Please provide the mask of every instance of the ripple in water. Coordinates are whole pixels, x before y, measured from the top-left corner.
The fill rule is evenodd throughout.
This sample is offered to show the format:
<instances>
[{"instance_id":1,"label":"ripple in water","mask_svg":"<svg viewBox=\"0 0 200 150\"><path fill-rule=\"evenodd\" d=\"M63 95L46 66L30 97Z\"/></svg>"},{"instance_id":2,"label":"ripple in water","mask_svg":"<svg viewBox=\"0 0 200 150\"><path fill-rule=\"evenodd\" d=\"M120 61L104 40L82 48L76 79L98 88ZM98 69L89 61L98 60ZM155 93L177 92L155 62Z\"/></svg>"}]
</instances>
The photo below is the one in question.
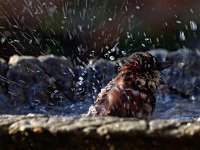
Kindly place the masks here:
<instances>
[{"instance_id":1,"label":"ripple in water","mask_svg":"<svg viewBox=\"0 0 200 150\"><path fill-rule=\"evenodd\" d=\"M174 93L169 93L168 95L162 96L157 96L157 102L155 111L152 117L152 119L173 119L182 120L184 121L191 120L199 118L200 114L200 101L199 101L193 96L187 98L183 98L180 96Z\"/></svg>"}]
</instances>

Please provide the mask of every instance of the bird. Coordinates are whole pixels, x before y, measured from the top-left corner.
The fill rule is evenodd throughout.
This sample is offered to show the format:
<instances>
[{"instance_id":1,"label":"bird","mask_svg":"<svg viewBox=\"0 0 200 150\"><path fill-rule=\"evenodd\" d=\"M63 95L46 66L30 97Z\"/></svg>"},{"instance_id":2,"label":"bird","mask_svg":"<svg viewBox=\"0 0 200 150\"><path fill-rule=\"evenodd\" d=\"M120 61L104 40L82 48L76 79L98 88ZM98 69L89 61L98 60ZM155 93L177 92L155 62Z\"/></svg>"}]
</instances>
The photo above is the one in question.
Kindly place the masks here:
<instances>
[{"instance_id":1,"label":"bird","mask_svg":"<svg viewBox=\"0 0 200 150\"><path fill-rule=\"evenodd\" d=\"M158 87L162 82L161 73L162 70L170 66L169 62L159 61L156 57L152 55L148 52L139 52L131 55L119 69L116 77L112 80L103 88L101 90L97 97L95 102L90 106L86 116L106 116L127 117L131 117L135 118L148 120L152 115L155 109L156 99L156 91Z\"/></svg>"}]
</instances>

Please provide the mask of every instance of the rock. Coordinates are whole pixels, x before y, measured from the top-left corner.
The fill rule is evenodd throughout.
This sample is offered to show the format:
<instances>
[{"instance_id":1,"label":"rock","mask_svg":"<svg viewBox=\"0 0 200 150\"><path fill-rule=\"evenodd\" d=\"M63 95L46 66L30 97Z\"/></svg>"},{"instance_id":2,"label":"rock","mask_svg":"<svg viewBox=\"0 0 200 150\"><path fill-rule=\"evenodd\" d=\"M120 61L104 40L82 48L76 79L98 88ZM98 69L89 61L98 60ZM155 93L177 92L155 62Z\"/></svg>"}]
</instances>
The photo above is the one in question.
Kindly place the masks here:
<instances>
[{"instance_id":1,"label":"rock","mask_svg":"<svg viewBox=\"0 0 200 150\"><path fill-rule=\"evenodd\" d=\"M198 97L196 98L200 100L200 55L200 51L198 50L194 50L194 51L186 49L180 49L180 50L173 52L169 53L169 54L167 57L167 61L172 64L172 65L169 70L167 80L168 85L179 92L185 95L192 96L196 96ZM199 96L199 97L197 96L198 94Z\"/></svg>"},{"instance_id":2,"label":"rock","mask_svg":"<svg viewBox=\"0 0 200 150\"><path fill-rule=\"evenodd\" d=\"M114 61L110 61L102 59L101 59L94 61L91 63L86 67L87 69L87 90L89 94L89 91L92 91L91 95L93 98L97 96L97 95L103 87L107 85L107 83L113 79L117 74L117 67L115 62Z\"/></svg>"},{"instance_id":3,"label":"rock","mask_svg":"<svg viewBox=\"0 0 200 150\"><path fill-rule=\"evenodd\" d=\"M9 110L7 109L10 109L9 103L9 99L7 95L7 85L9 82L8 78L7 80L6 77L6 72L8 69L8 64L4 61L6 60L0 59L0 113L5 113Z\"/></svg>"},{"instance_id":4,"label":"rock","mask_svg":"<svg viewBox=\"0 0 200 150\"><path fill-rule=\"evenodd\" d=\"M11 101L18 106L29 105L32 107L39 105L58 105L59 102L65 100L72 95L71 88L73 80L73 74L72 65L69 60L63 57L51 56L42 56L38 58L31 56L20 56L14 55L16 56L11 57L9 61L9 69L6 76L9 81L8 87L8 91L10 96Z\"/></svg>"},{"instance_id":5,"label":"rock","mask_svg":"<svg viewBox=\"0 0 200 150\"><path fill-rule=\"evenodd\" d=\"M106 149L112 149L119 150L124 149L128 150L137 149L148 149L152 150L157 149L187 149L200 149L200 124L199 120L196 120L188 122L173 120L156 120L148 122L143 120L137 120L129 118L118 118L114 117L94 118L80 117L75 118L69 117L61 117L29 114L25 116L21 115L14 116L8 115L0 115L0 147L3 149L47 149L51 150L70 149L93 149L97 150Z\"/></svg>"},{"instance_id":6,"label":"rock","mask_svg":"<svg viewBox=\"0 0 200 150\"><path fill-rule=\"evenodd\" d=\"M9 69L6 76L9 81L11 81L8 86L8 91L10 95L11 101L12 101L17 105L29 104L32 105L32 104L35 100L39 100L41 103L45 103L44 100L46 101L49 97L47 91L40 91L34 90L35 88L34 89L35 84L39 84L39 83L45 86L45 90L47 90L48 86L48 81L47 81L49 78L45 73L41 67L41 63L38 61L36 57L30 56L19 56L15 55L9 59ZM37 96L40 95L39 97Z\"/></svg>"},{"instance_id":7,"label":"rock","mask_svg":"<svg viewBox=\"0 0 200 150\"><path fill-rule=\"evenodd\" d=\"M73 65L69 59L63 56L61 57L56 56L52 55L48 55L44 56L41 56L37 58L41 61L41 65L45 72L51 77L53 83L54 82L56 85L56 87L58 91L62 91L63 94L69 98L72 98L73 96L72 87L74 76L74 69Z\"/></svg>"},{"instance_id":8,"label":"rock","mask_svg":"<svg viewBox=\"0 0 200 150\"><path fill-rule=\"evenodd\" d=\"M90 98L95 99L95 98L100 91L102 87L103 87L116 76L117 70L117 66L115 61L110 61L102 59L98 59L100 60L91 60L89 64L84 68L78 68L79 72L81 73L78 73L83 75L79 76L76 87L76 89L80 89L81 87L82 94L84 98ZM81 80L81 83L80 81Z\"/></svg>"},{"instance_id":9,"label":"rock","mask_svg":"<svg viewBox=\"0 0 200 150\"><path fill-rule=\"evenodd\" d=\"M4 77L6 76L6 72L8 68L8 64L4 61L6 60L0 59L0 92L5 92L7 83L9 81Z\"/></svg>"},{"instance_id":10,"label":"rock","mask_svg":"<svg viewBox=\"0 0 200 150\"><path fill-rule=\"evenodd\" d=\"M4 76L5 75L8 68L8 66L4 59L0 59L0 75Z\"/></svg>"},{"instance_id":11,"label":"rock","mask_svg":"<svg viewBox=\"0 0 200 150\"><path fill-rule=\"evenodd\" d=\"M12 112L12 108L13 109L11 105L9 103L9 97L5 94L7 93L1 92L0 93L0 114L7 114L8 112Z\"/></svg>"},{"instance_id":12,"label":"rock","mask_svg":"<svg viewBox=\"0 0 200 150\"><path fill-rule=\"evenodd\" d=\"M152 49L154 50L150 50L149 53L156 57L161 61L166 61L166 57L168 56L169 52L167 50L163 49Z\"/></svg>"}]
</instances>

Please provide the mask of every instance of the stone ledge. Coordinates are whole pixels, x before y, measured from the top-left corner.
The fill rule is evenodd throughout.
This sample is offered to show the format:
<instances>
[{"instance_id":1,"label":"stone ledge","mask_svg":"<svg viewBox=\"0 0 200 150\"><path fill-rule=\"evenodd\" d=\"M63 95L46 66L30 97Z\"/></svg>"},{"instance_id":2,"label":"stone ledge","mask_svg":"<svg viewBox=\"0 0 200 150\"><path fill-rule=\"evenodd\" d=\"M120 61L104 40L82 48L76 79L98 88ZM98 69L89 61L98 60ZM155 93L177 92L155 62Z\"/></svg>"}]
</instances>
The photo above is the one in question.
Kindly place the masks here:
<instances>
[{"instance_id":1,"label":"stone ledge","mask_svg":"<svg viewBox=\"0 0 200 150\"><path fill-rule=\"evenodd\" d=\"M68 117L62 117L39 115L2 115L0 118L0 147L3 149L50 149L54 150L75 149L111 149L109 150L134 149L200 149L200 122L199 120L187 122L172 120L156 120L148 122L142 120L138 120L127 118L118 118L112 117L98 118L76 117L78 118Z\"/></svg>"}]
</instances>

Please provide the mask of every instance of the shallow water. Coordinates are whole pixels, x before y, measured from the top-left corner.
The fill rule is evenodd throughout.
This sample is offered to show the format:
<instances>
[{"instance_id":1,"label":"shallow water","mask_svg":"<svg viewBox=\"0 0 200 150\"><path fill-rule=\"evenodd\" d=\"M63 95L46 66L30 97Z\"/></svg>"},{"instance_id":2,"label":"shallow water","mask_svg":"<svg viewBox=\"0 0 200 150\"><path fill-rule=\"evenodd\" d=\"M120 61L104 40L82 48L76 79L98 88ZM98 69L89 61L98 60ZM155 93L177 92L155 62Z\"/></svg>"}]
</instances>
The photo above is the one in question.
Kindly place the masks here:
<instances>
[{"instance_id":1,"label":"shallow water","mask_svg":"<svg viewBox=\"0 0 200 150\"><path fill-rule=\"evenodd\" d=\"M155 111L152 117L152 119L168 119L187 120L191 120L199 118L200 114L200 102L199 100L195 100L193 96L185 98L182 97L172 92L167 95L163 96L157 96L157 101Z\"/></svg>"},{"instance_id":2,"label":"shallow water","mask_svg":"<svg viewBox=\"0 0 200 150\"><path fill-rule=\"evenodd\" d=\"M171 92L168 92L170 93L160 96L159 94L157 97L156 107L151 119L153 120L158 119L173 119L186 121L189 120L193 120L199 118L200 114L200 101L196 100L192 97L190 97L184 98L175 93ZM18 114L22 114L37 113L49 115L70 116L81 116L85 113L86 113L88 109L93 102L95 100L91 99L89 99L84 102L77 102L73 103L71 102L63 103L62 106L47 106L49 107L43 106L38 106L33 109L34 108L26 107L22 107L15 109L16 110L11 113Z\"/></svg>"}]
</instances>

